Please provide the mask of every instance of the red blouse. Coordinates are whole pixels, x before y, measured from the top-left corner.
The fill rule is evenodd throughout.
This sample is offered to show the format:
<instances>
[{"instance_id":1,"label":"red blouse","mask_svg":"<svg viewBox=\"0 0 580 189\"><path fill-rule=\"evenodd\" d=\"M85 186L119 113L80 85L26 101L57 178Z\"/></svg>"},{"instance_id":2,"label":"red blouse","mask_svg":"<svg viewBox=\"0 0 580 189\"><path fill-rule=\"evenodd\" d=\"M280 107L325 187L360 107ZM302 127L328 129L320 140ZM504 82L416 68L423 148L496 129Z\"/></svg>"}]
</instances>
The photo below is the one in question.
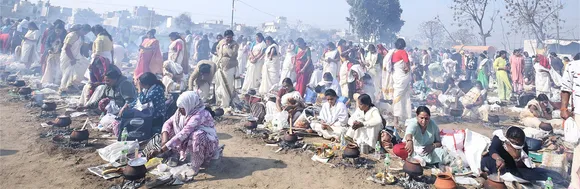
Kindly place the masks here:
<instances>
[{"instance_id":1,"label":"red blouse","mask_svg":"<svg viewBox=\"0 0 580 189\"><path fill-rule=\"evenodd\" d=\"M397 51L393 53L392 59L392 63L395 63L401 61L399 60L403 60L403 62L408 63L409 63L409 58L407 52L404 50L397 50Z\"/></svg>"}]
</instances>

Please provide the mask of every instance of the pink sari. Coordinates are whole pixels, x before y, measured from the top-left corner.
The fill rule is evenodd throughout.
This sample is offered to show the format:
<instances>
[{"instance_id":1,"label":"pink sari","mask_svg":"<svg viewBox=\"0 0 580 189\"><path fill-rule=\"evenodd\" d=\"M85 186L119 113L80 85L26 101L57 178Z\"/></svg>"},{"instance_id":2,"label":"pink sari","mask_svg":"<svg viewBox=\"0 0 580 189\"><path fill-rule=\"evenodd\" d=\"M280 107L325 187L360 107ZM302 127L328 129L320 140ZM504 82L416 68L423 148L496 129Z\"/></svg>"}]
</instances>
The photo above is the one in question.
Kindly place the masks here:
<instances>
[{"instance_id":1,"label":"pink sari","mask_svg":"<svg viewBox=\"0 0 580 189\"><path fill-rule=\"evenodd\" d=\"M150 49L141 49L139 55L139 60L134 73L134 78L138 78L142 74L146 72L150 72L156 74L162 74L163 60L162 55L160 50L159 41L154 38L146 38L141 45L145 48L152 48Z\"/></svg>"}]
</instances>

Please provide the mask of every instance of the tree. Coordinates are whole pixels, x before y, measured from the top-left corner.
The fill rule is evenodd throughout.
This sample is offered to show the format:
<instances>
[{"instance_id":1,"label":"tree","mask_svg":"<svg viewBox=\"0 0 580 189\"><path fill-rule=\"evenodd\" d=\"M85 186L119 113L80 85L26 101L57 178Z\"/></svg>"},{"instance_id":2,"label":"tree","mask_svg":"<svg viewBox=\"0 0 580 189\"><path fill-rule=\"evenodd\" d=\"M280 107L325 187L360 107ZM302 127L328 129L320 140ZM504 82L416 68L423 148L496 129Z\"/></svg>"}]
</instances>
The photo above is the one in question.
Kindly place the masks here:
<instances>
[{"instance_id":1,"label":"tree","mask_svg":"<svg viewBox=\"0 0 580 189\"><path fill-rule=\"evenodd\" d=\"M383 42L392 42L396 37L396 35L404 24L404 22L401 18L402 9L400 8L400 4L398 0L346 0L351 7L349 10L350 15L347 20L352 28L358 36L366 41L374 38Z\"/></svg>"},{"instance_id":2,"label":"tree","mask_svg":"<svg viewBox=\"0 0 580 189\"><path fill-rule=\"evenodd\" d=\"M495 20L499 12L498 10L490 11L488 6L491 2L496 0L453 0L453 4L451 8L454 10L454 20L459 26L475 24L479 28L478 34L481 39L482 45L487 45L486 39L491 36ZM489 28L484 30L485 25L484 20L486 18L486 14L491 14Z\"/></svg>"},{"instance_id":3,"label":"tree","mask_svg":"<svg viewBox=\"0 0 580 189\"><path fill-rule=\"evenodd\" d=\"M538 43L544 45L544 41L549 38L553 37L549 32L559 29L557 23L562 21L559 17L558 11L564 7L560 4L553 5L551 0L505 0L507 12L505 16L509 24L512 25L512 29L515 33L522 32L527 32L530 34L534 35Z\"/></svg>"},{"instance_id":4,"label":"tree","mask_svg":"<svg viewBox=\"0 0 580 189\"><path fill-rule=\"evenodd\" d=\"M191 28L193 24L191 17L187 14L186 13L182 13L182 14L175 18L175 23L177 27L181 29L185 29L186 30Z\"/></svg>"},{"instance_id":5,"label":"tree","mask_svg":"<svg viewBox=\"0 0 580 189\"><path fill-rule=\"evenodd\" d=\"M422 38L428 41L429 47L439 47L443 41L444 37L444 30L443 25L438 22L439 21L432 20L431 21L427 21L422 23L419 28L421 37Z\"/></svg>"}]
</instances>

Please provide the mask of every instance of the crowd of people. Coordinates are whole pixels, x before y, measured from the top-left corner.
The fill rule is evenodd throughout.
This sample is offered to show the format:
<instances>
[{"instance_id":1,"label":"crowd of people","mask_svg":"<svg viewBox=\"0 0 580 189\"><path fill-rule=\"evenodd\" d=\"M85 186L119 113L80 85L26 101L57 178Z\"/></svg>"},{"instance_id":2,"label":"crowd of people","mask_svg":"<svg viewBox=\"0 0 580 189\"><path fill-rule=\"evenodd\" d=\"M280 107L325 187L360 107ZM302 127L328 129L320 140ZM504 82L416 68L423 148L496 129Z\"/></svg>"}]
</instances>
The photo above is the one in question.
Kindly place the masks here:
<instances>
[{"instance_id":1,"label":"crowd of people","mask_svg":"<svg viewBox=\"0 0 580 189\"><path fill-rule=\"evenodd\" d=\"M369 44L364 47L345 40L327 43L323 51L311 48L303 38L278 42L272 37L258 33L251 39L240 36L235 40L236 35L230 29L216 37L215 43L211 44L207 35L195 35L188 31L183 33L173 32L168 35L171 41L168 49L162 49L155 29L150 30L142 37L135 66L124 62L126 53L118 49L114 38L102 25L74 25L67 30L63 21L59 20L41 27L26 18L16 22L5 19L1 25L0 44L2 53L14 53L17 61L29 68L39 66L43 84L57 85L61 94L81 92L79 110L93 110L121 115L134 107L150 104L153 133L159 133L159 149L152 151L150 156L173 150L182 157L191 153L194 171L214 156L219 147L210 106L214 105L229 111L247 111L262 121L271 121L270 117L286 111L289 124L317 134L326 139L339 140L345 136L368 154L378 141L384 149L392 149L402 158L417 156L429 164L449 164L451 160L442 145L438 125L429 117L436 111L443 115L452 115L454 111L461 110L459 117L487 121L492 91L497 91L497 104L509 103L514 98L521 99L531 92L531 99L519 101L523 108L521 119L523 125L549 131L560 129L562 121L553 121L551 111L559 109L562 118L574 117L580 121L578 109L572 114L568 108L570 97L578 96L579 53L574 58L574 62L562 61L554 52L547 57L541 54L533 56L516 49L511 56L504 50L493 54L484 51L478 54L460 49L443 50L408 48L404 39L396 39L393 44ZM493 139L489 154L482 162L482 169L492 174L502 169L515 173L522 167L513 161L519 161L519 151L527 152L520 128L509 128L506 134L498 133ZM549 175L558 184L567 185L563 178L546 170L533 173L547 173L540 176L525 172L519 175L528 180L545 180ZM319 111L314 115L305 111L310 107L318 107ZM397 141L395 130L404 131L404 136ZM95 39L90 41L84 36L93 32ZM126 67L134 68L131 74L123 73ZM171 94L181 94L175 99ZM387 109L378 104L388 104ZM119 129L112 128L116 135Z\"/></svg>"}]
</instances>

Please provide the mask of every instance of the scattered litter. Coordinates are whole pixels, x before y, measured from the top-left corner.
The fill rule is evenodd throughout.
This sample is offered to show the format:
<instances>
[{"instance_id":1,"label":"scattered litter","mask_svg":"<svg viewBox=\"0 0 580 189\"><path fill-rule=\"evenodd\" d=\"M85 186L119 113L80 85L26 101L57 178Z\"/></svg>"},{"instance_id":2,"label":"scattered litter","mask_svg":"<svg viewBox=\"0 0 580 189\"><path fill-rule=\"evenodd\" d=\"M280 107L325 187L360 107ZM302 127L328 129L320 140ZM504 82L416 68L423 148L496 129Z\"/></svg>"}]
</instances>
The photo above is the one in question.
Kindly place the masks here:
<instances>
[{"instance_id":1,"label":"scattered litter","mask_svg":"<svg viewBox=\"0 0 580 189\"><path fill-rule=\"evenodd\" d=\"M513 112L518 113L524 110L523 109L523 108L514 107L510 107L509 110Z\"/></svg>"},{"instance_id":2,"label":"scattered litter","mask_svg":"<svg viewBox=\"0 0 580 189\"><path fill-rule=\"evenodd\" d=\"M313 155L311 159L312 160L316 162L327 163L328 163L328 162L330 158L324 158L317 155Z\"/></svg>"},{"instance_id":3,"label":"scattered litter","mask_svg":"<svg viewBox=\"0 0 580 189\"><path fill-rule=\"evenodd\" d=\"M70 117L74 118L82 116L88 116L86 112L74 112L70 114Z\"/></svg>"},{"instance_id":4,"label":"scattered litter","mask_svg":"<svg viewBox=\"0 0 580 189\"><path fill-rule=\"evenodd\" d=\"M461 176L455 176L454 178L456 183L458 184L465 185L474 185L479 186L480 184L474 179L469 177Z\"/></svg>"}]
</instances>

